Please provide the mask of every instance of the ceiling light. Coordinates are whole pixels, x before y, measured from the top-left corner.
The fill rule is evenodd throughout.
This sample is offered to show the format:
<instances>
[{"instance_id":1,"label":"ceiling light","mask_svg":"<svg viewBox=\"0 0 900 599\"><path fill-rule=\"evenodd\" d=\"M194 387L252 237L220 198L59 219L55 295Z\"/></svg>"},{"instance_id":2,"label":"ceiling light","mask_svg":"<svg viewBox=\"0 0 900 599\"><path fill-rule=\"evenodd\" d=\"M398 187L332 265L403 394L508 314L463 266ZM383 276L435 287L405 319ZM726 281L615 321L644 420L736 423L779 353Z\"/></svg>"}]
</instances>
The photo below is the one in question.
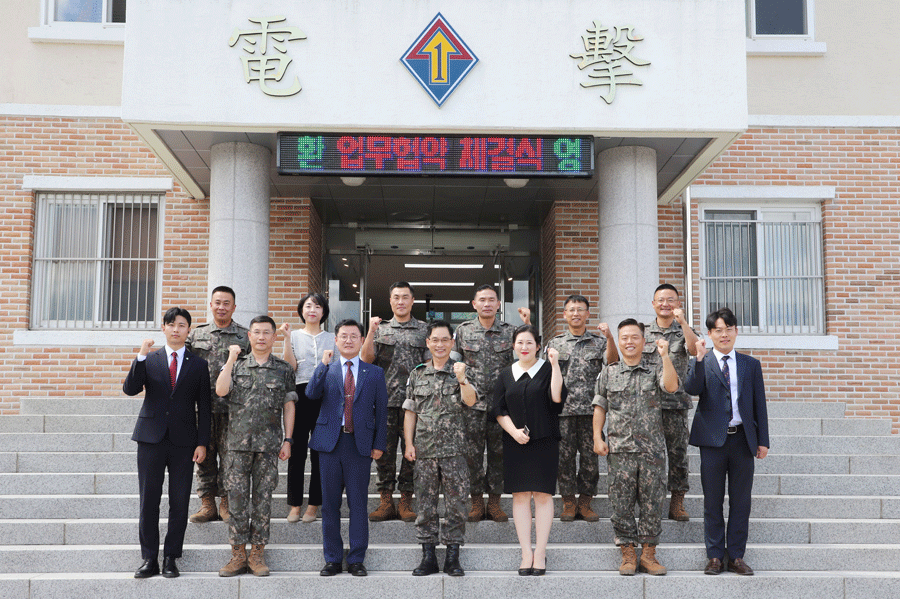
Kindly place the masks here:
<instances>
[{"instance_id":1,"label":"ceiling light","mask_svg":"<svg viewBox=\"0 0 900 599\"><path fill-rule=\"evenodd\" d=\"M341 181L347 186L355 187L360 186L365 182L366 178L364 177L340 177Z\"/></svg>"},{"instance_id":2,"label":"ceiling light","mask_svg":"<svg viewBox=\"0 0 900 599\"><path fill-rule=\"evenodd\" d=\"M522 188L527 185L529 179L513 178L504 179L505 184L509 187L514 189L518 189Z\"/></svg>"},{"instance_id":3,"label":"ceiling light","mask_svg":"<svg viewBox=\"0 0 900 599\"><path fill-rule=\"evenodd\" d=\"M453 286L460 287L469 286L473 286L476 284L473 282L410 282L410 284L417 287L426 286Z\"/></svg>"},{"instance_id":4,"label":"ceiling light","mask_svg":"<svg viewBox=\"0 0 900 599\"><path fill-rule=\"evenodd\" d=\"M430 304L465 304L470 304L471 302L467 300L440 300L430 299ZM426 300L414 300L414 303L418 304L422 304L426 303Z\"/></svg>"},{"instance_id":5,"label":"ceiling light","mask_svg":"<svg viewBox=\"0 0 900 599\"><path fill-rule=\"evenodd\" d=\"M423 263L408 263L403 265L406 268L419 268L442 269L479 269L483 268L483 264L445 264Z\"/></svg>"}]
</instances>

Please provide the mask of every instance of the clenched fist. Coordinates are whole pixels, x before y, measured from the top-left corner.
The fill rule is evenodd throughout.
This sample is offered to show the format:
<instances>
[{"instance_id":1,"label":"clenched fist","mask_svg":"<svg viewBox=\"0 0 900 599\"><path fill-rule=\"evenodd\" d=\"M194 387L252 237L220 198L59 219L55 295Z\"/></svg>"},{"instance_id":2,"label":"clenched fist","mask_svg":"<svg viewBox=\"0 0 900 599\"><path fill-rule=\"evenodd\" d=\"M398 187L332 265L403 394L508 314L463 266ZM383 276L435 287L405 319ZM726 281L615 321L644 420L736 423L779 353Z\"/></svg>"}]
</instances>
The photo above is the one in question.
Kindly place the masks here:
<instances>
[{"instance_id":1,"label":"clenched fist","mask_svg":"<svg viewBox=\"0 0 900 599\"><path fill-rule=\"evenodd\" d=\"M284 332L286 336L290 336L291 330L291 326L289 323L285 322L278 328L283 332Z\"/></svg>"},{"instance_id":2,"label":"clenched fist","mask_svg":"<svg viewBox=\"0 0 900 599\"><path fill-rule=\"evenodd\" d=\"M459 384L466 380L466 365L461 362L455 362L453 365L453 369Z\"/></svg>"},{"instance_id":3,"label":"clenched fist","mask_svg":"<svg viewBox=\"0 0 900 599\"><path fill-rule=\"evenodd\" d=\"M236 360L239 355L240 355L241 351L241 347L237 344L229 345L229 360Z\"/></svg>"},{"instance_id":4,"label":"clenched fist","mask_svg":"<svg viewBox=\"0 0 900 599\"><path fill-rule=\"evenodd\" d=\"M333 355L333 350L325 350L323 353L322 362L323 364L328 365L330 362Z\"/></svg>"},{"instance_id":5,"label":"clenched fist","mask_svg":"<svg viewBox=\"0 0 900 599\"><path fill-rule=\"evenodd\" d=\"M709 352L706 347L706 343L704 339L699 339L696 344L696 358L698 362L703 360L704 356Z\"/></svg>"},{"instance_id":6,"label":"clenched fist","mask_svg":"<svg viewBox=\"0 0 900 599\"><path fill-rule=\"evenodd\" d=\"M666 357L668 354L669 346L669 342L663 338L659 338L656 343L658 352L661 357Z\"/></svg>"},{"instance_id":7,"label":"clenched fist","mask_svg":"<svg viewBox=\"0 0 900 599\"><path fill-rule=\"evenodd\" d=\"M145 339L142 343L139 353L142 356L146 356L151 348L153 347L154 343L154 339Z\"/></svg>"},{"instance_id":8,"label":"clenched fist","mask_svg":"<svg viewBox=\"0 0 900 599\"><path fill-rule=\"evenodd\" d=\"M610 328L608 323L603 322L598 324L597 328L602 335L608 339L612 339Z\"/></svg>"},{"instance_id":9,"label":"clenched fist","mask_svg":"<svg viewBox=\"0 0 900 599\"><path fill-rule=\"evenodd\" d=\"M381 317L374 316L370 318L369 325L369 329L370 331L378 327L382 321Z\"/></svg>"},{"instance_id":10,"label":"clenched fist","mask_svg":"<svg viewBox=\"0 0 900 599\"><path fill-rule=\"evenodd\" d=\"M518 310L520 317L525 324L530 324L530 320L531 312L528 307L519 307Z\"/></svg>"},{"instance_id":11,"label":"clenched fist","mask_svg":"<svg viewBox=\"0 0 900 599\"><path fill-rule=\"evenodd\" d=\"M547 356L550 363L554 365L558 363L559 353L557 349L551 347L547 349Z\"/></svg>"}]
</instances>

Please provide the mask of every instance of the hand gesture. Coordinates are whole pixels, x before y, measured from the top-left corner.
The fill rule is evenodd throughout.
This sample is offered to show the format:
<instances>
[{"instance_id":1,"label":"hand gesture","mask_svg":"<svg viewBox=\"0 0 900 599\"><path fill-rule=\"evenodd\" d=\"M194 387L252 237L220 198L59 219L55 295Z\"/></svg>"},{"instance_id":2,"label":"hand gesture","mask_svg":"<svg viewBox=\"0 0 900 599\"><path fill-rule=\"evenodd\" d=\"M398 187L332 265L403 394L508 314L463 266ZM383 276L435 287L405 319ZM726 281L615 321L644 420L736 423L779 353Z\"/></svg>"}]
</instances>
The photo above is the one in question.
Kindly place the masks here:
<instances>
[{"instance_id":1,"label":"hand gesture","mask_svg":"<svg viewBox=\"0 0 900 599\"><path fill-rule=\"evenodd\" d=\"M379 316L374 316L370 318L369 325L369 330L371 331L375 329L379 326L382 321L382 320Z\"/></svg>"},{"instance_id":2,"label":"hand gesture","mask_svg":"<svg viewBox=\"0 0 900 599\"><path fill-rule=\"evenodd\" d=\"M205 460L206 456L206 446L197 446L194 453L192 457L192 462L199 464Z\"/></svg>"},{"instance_id":3,"label":"hand gesture","mask_svg":"<svg viewBox=\"0 0 900 599\"><path fill-rule=\"evenodd\" d=\"M142 343L139 353L142 356L146 356L151 348L153 347L154 343L154 339L145 339Z\"/></svg>"},{"instance_id":4,"label":"hand gesture","mask_svg":"<svg viewBox=\"0 0 900 599\"><path fill-rule=\"evenodd\" d=\"M551 347L547 349L547 355L549 362L553 365L558 364L559 353L557 349Z\"/></svg>"},{"instance_id":5,"label":"hand gesture","mask_svg":"<svg viewBox=\"0 0 900 599\"><path fill-rule=\"evenodd\" d=\"M531 312L528 307L519 307L518 310L520 317L525 324L530 324L530 320Z\"/></svg>"},{"instance_id":6,"label":"hand gesture","mask_svg":"<svg viewBox=\"0 0 900 599\"><path fill-rule=\"evenodd\" d=\"M611 332L608 323L603 322L598 324L597 329L602 335L608 339L611 339Z\"/></svg>"},{"instance_id":7,"label":"hand gesture","mask_svg":"<svg viewBox=\"0 0 900 599\"><path fill-rule=\"evenodd\" d=\"M520 444L526 444L530 439L529 435L524 432L524 429L515 429L514 433L512 436L514 440Z\"/></svg>"},{"instance_id":8,"label":"hand gesture","mask_svg":"<svg viewBox=\"0 0 900 599\"><path fill-rule=\"evenodd\" d=\"M455 362L453 365L453 369L458 382L461 383L466 380L466 365L461 362Z\"/></svg>"},{"instance_id":9,"label":"hand gesture","mask_svg":"<svg viewBox=\"0 0 900 599\"><path fill-rule=\"evenodd\" d=\"M699 339L696 343L696 358L698 362L702 361L704 357L708 352L706 347L706 343L704 339Z\"/></svg>"},{"instance_id":10,"label":"hand gesture","mask_svg":"<svg viewBox=\"0 0 900 599\"><path fill-rule=\"evenodd\" d=\"M229 346L229 354L228 361L235 361L241 352L241 348L238 344L234 344Z\"/></svg>"},{"instance_id":11,"label":"hand gesture","mask_svg":"<svg viewBox=\"0 0 900 599\"><path fill-rule=\"evenodd\" d=\"M290 443L285 440L282 445L281 449L279 453L279 459L283 461L289 459L291 455L291 451L292 447Z\"/></svg>"},{"instance_id":12,"label":"hand gesture","mask_svg":"<svg viewBox=\"0 0 900 599\"><path fill-rule=\"evenodd\" d=\"M685 322L684 310L681 308L677 308L673 310L673 315L675 319L678 323L683 325Z\"/></svg>"},{"instance_id":13,"label":"hand gesture","mask_svg":"<svg viewBox=\"0 0 900 599\"><path fill-rule=\"evenodd\" d=\"M405 449L404 456L408 461L413 462L416 460L416 455L415 446L407 444Z\"/></svg>"},{"instance_id":14,"label":"hand gesture","mask_svg":"<svg viewBox=\"0 0 900 599\"><path fill-rule=\"evenodd\" d=\"M657 350L659 354L662 358L666 358L668 355L669 346L669 342L664 338L658 339L656 344L657 346Z\"/></svg>"},{"instance_id":15,"label":"hand gesture","mask_svg":"<svg viewBox=\"0 0 900 599\"><path fill-rule=\"evenodd\" d=\"M607 443L601 439L597 438L594 442L594 447L593 449L594 453L600 456L606 456L609 452Z\"/></svg>"},{"instance_id":16,"label":"hand gesture","mask_svg":"<svg viewBox=\"0 0 900 599\"><path fill-rule=\"evenodd\" d=\"M285 335L289 337L291 332L291 326L288 322L284 322L279 328L281 331L285 333Z\"/></svg>"},{"instance_id":17,"label":"hand gesture","mask_svg":"<svg viewBox=\"0 0 900 599\"><path fill-rule=\"evenodd\" d=\"M328 365L330 362L333 355L333 350L325 350L323 353L322 362L323 364Z\"/></svg>"}]
</instances>

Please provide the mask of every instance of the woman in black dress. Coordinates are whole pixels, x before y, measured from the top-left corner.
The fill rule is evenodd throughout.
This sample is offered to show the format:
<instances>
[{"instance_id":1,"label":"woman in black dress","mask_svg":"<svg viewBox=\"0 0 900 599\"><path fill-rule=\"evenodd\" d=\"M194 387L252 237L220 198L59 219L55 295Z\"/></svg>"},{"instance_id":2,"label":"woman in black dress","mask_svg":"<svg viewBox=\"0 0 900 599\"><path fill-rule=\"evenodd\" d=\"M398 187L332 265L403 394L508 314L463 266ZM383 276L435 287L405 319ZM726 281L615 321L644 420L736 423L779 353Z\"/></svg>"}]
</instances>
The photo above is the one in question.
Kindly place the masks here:
<instances>
[{"instance_id":1,"label":"woman in black dress","mask_svg":"<svg viewBox=\"0 0 900 599\"><path fill-rule=\"evenodd\" d=\"M502 370L495 388L493 412L503 430L504 462L504 492L512 494L514 522L522 553L519 575L543 575L546 570L546 549L553 517L553 495L555 491L558 469L560 432L558 418L567 394L558 362L558 352L552 348L547 353L548 361L538 358L541 338L533 325L523 325L516 329L513 337L514 351L519 360ZM531 498L535 504L534 512L536 545L533 552L531 545Z\"/></svg>"}]
</instances>

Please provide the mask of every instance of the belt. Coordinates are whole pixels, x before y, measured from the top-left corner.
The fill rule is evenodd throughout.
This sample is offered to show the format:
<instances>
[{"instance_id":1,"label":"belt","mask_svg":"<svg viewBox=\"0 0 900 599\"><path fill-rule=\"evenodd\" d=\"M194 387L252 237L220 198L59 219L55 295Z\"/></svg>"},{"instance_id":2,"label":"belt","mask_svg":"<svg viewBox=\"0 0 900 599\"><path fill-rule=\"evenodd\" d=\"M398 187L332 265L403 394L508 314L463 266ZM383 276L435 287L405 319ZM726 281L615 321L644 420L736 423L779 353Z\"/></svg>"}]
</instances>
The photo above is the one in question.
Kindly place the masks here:
<instances>
[{"instance_id":1,"label":"belt","mask_svg":"<svg viewBox=\"0 0 900 599\"><path fill-rule=\"evenodd\" d=\"M347 434L353 434L353 430L347 430L349 429L345 426L342 426L341 428L341 432Z\"/></svg>"},{"instance_id":2,"label":"belt","mask_svg":"<svg viewBox=\"0 0 900 599\"><path fill-rule=\"evenodd\" d=\"M735 426L731 426L727 427L727 434L731 435L737 433L744 428L742 424L739 424Z\"/></svg>"}]
</instances>

